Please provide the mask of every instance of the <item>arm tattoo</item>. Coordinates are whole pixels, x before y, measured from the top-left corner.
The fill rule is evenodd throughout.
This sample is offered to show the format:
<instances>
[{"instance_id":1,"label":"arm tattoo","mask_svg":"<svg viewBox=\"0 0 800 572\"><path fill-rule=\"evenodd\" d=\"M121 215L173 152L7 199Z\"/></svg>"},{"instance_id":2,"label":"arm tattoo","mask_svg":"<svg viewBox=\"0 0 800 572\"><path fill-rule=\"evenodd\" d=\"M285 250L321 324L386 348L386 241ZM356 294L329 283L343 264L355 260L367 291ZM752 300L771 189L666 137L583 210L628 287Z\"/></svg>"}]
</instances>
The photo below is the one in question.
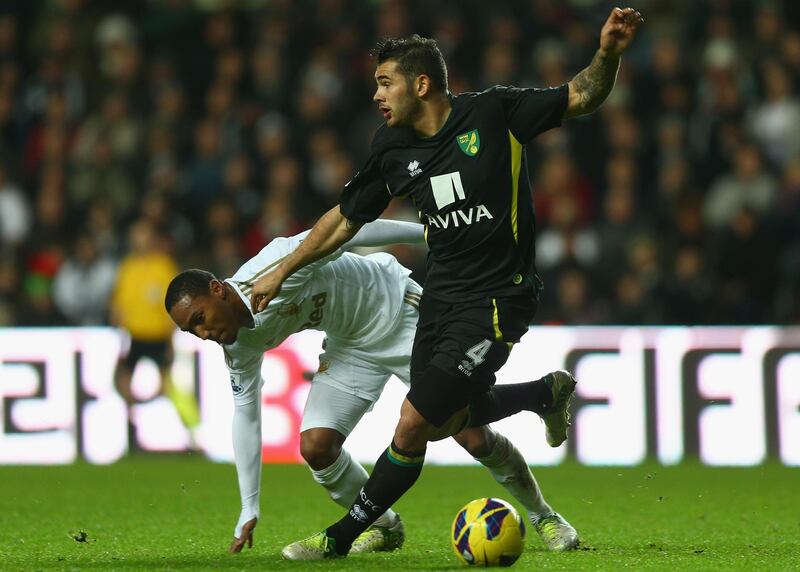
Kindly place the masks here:
<instances>
[{"instance_id":1,"label":"arm tattoo","mask_svg":"<svg viewBox=\"0 0 800 572\"><path fill-rule=\"evenodd\" d=\"M571 82L579 97L579 104L575 114L582 114L589 113L597 109L607 97L613 88L621 59L617 56L603 55L598 51L589 65L575 76Z\"/></svg>"}]
</instances>

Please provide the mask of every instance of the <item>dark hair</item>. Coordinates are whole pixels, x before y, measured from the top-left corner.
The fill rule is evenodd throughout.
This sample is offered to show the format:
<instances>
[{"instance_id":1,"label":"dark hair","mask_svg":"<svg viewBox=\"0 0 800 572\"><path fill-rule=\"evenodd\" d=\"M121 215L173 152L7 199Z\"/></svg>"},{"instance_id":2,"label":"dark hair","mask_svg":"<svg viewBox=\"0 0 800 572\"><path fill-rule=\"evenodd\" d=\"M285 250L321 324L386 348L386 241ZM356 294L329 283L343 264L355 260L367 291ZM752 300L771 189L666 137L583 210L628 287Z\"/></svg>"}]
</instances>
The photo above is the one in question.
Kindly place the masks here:
<instances>
[{"instance_id":1,"label":"dark hair","mask_svg":"<svg viewBox=\"0 0 800 572\"><path fill-rule=\"evenodd\" d=\"M210 282L216 279L215 275L210 272L199 269L190 269L182 272L173 278L168 287L165 297L165 307L168 313L180 300L186 297L193 299L199 296L208 295L210 291Z\"/></svg>"},{"instance_id":2,"label":"dark hair","mask_svg":"<svg viewBox=\"0 0 800 572\"><path fill-rule=\"evenodd\" d=\"M371 53L376 59L379 65L389 60L397 61L397 70L410 79L413 79L419 75L424 74L430 77L433 87L445 93L448 93L447 67L436 40L415 35L405 38L386 38L378 43Z\"/></svg>"}]
</instances>

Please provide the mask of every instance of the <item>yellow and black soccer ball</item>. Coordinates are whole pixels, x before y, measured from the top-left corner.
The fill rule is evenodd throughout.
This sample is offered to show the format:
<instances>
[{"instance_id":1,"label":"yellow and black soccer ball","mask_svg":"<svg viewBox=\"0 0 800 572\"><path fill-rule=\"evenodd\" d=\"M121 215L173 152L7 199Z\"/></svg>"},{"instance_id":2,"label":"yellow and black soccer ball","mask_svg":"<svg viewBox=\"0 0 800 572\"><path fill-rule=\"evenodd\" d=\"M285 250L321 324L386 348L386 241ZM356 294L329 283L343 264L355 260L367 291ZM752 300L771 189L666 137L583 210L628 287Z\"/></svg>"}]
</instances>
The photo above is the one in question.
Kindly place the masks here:
<instances>
[{"instance_id":1,"label":"yellow and black soccer ball","mask_svg":"<svg viewBox=\"0 0 800 572\"><path fill-rule=\"evenodd\" d=\"M495 498L481 498L469 502L457 513L452 526L451 534L452 546L459 560L466 565L475 566L511 566L523 552L525 535L525 527L524 522L515 508L505 501Z\"/></svg>"}]
</instances>

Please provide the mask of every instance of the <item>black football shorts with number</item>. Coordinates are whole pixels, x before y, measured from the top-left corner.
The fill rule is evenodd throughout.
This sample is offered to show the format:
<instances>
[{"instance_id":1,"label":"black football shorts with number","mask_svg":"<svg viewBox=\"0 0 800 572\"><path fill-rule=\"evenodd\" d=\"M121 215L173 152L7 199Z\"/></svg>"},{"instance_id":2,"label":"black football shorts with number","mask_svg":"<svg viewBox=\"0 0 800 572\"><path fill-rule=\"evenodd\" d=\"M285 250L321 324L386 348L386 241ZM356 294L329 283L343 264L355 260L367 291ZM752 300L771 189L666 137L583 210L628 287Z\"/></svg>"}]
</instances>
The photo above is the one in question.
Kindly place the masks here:
<instances>
[{"instance_id":1,"label":"black football shorts with number","mask_svg":"<svg viewBox=\"0 0 800 572\"><path fill-rule=\"evenodd\" d=\"M379 217L393 197L410 198L419 213L429 248L425 285L412 361L412 386L408 398L429 422L439 425L469 402L470 396L489 387L494 381L494 374L507 360L510 344L517 342L533 318L541 285L535 266L535 225L524 146L537 135L560 124L567 104L568 86L546 89L525 89L497 86L480 93L469 93L451 97L452 110L443 127L432 138L422 139L409 128L380 128L376 134L367 163L346 186L341 198L341 213L355 222L369 222Z\"/></svg>"}]
</instances>

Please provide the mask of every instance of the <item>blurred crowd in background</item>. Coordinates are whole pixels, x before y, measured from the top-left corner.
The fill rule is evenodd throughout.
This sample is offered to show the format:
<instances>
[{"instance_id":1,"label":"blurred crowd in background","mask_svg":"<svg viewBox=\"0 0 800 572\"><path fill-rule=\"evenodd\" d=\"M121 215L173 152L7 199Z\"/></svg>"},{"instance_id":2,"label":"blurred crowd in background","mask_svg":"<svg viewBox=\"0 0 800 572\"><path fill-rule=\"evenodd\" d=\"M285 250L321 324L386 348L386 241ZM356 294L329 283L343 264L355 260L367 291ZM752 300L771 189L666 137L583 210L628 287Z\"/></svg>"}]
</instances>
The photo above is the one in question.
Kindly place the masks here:
<instances>
[{"instance_id":1,"label":"blurred crowd in background","mask_svg":"<svg viewBox=\"0 0 800 572\"><path fill-rule=\"evenodd\" d=\"M90 325L120 322L114 302L121 268L138 260L138 267L205 268L225 278L274 237L301 232L337 202L341 189L367 157L369 141L382 119L372 100L374 62L367 53L379 38L419 33L438 40L448 64L451 92L478 91L493 85L552 86L563 84L590 62L611 3L589 0L429 1L303 0L7 0L0 5L0 325ZM540 136L527 149L538 220L538 265L546 286L537 322L572 324L687 324L800 323L800 3L787 0L654 0L631 2L647 21L623 62L615 90L600 111ZM424 282L424 248L400 247L392 252ZM384 216L417 221L412 204L396 200ZM147 281L128 271L124 276L147 295Z\"/></svg>"}]
</instances>

